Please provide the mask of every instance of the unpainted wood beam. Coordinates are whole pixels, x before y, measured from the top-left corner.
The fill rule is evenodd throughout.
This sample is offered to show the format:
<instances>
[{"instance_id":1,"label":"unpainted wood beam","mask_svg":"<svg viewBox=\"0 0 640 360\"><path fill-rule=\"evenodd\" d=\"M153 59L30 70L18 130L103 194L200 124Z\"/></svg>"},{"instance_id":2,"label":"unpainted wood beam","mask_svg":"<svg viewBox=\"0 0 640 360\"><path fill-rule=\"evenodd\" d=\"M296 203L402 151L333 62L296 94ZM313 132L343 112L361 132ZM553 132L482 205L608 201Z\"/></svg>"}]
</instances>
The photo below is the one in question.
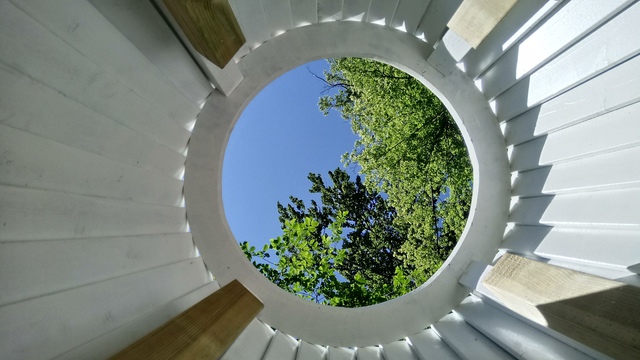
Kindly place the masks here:
<instances>
[{"instance_id":1,"label":"unpainted wood beam","mask_svg":"<svg viewBox=\"0 0 640 360\"><path fill-rule=\"evenodd\" d=\"M499 22L515 4L518 0L464 0L447 25L451 29L474 48L477 48L480 44Z\"/></svg>"},{"instance_id":2,"label":"unpainted wood beam","mask_svg":"<svg viewBox=\"0 0 640 360\"><path fill-rule=\"evenodd\" d=\"M495 265L483 282L506 307L539 324L545 326L613 358L628 359L640 359L640 288L600 277L535 261L511 254L505 254Z\"/></svg>"},{"instance_id":3,"label":"unpainted wood beam","mask_svg":"<svg viewBox=\"0 0 640 360\"><path fill-rule=\"evenodd\" d=\"M110 359L127 360L150 359L219 359L246 327L257 315L265 305L238 281L234 280L154 331L131 345Z\"/></svg>"}]
</instances>

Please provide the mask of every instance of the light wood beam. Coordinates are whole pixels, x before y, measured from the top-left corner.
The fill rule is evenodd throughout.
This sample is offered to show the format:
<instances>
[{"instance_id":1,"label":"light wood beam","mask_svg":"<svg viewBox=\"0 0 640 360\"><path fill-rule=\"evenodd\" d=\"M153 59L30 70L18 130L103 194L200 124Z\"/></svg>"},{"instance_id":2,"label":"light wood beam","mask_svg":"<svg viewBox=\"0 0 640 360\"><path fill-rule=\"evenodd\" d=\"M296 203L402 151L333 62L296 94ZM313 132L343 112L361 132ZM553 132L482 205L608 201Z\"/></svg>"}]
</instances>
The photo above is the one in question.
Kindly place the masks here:
<instances>
[{"instance_id":1,"label":"light wood beam","mask_svg":"<svg viewBox=\"0 0 640 360\"><path fill-rule=\"evenodd\" d=\"M499 22L515 4L518 0L464 0L447 25L452 30L468 43L475 49L495 27Z\"/></svg>"},{"instance_id":2,"label":"light wood beam","mask_svg":"<svg viewBox=\"0 0 640 360\"><path fill-rule=\"evenodd\" d=\"M640 288L592 275L531 260L511 254L505 254L495 265L483 282L506 307L533 321L580 342L593 349L614 358L627 359L640 359Z\"/></svg>"},{"instance_id":3,"label":"light wood beam","mask_svg":"<svg viewBox=\"0 0 640 360\"><path fill-rule=\"evenodd\" d=\"M195 50L221 69L225 67L246 41L228 0L163 0L164 4L191 43Z\"/></svg>"},{"instance_id":4,"label":"light wood beam","mask_svg":"<svg viewBox=\"0 0 640 360\"><path fill-rule=\"evenodd\" d=\"M111 358L120 360L157 359L219 359L246 327L257 315L265 305L238 281L234 280L176 317L161 327L139 340Z\"/></svg>"}]
</instances>

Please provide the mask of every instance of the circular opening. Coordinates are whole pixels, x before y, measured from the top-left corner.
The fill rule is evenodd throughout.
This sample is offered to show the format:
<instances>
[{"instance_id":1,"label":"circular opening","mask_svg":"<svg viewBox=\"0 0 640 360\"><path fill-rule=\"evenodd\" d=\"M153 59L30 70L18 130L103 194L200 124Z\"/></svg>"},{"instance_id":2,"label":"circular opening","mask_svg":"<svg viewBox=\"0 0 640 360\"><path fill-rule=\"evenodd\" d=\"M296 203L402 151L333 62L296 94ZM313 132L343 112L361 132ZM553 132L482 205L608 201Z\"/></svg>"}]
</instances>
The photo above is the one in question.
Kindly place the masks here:
<instances>
[{"instance_id":1,"label":"circular opening","mask_svg":"<svg viewBox=\"0 0 640 360\"><path fill-rule=\"evenodd\" d=\"M290 71L269 84L247 106L233 132L226 151L223 175L223 192L227 219L243 251L261 273L284 290L311 301L334 306L353 307L373 305L404 295L421 285L440 268L455 246L464 229L471 204L473 177L471 164L463 138L452 116L440 100L418 80L392 66L371 59L355 58L335 58L313 62Z\"/></svg>"},{"instance_id":2,"label":"circular opening","mask_svg":"<svg viewBox=\"0 0 640 360\"><path fill-rule=\"evenodd\" d=\"M365 346L390 342L414 334L435 322L458 305L469 291L457 282L473 261L489 263L494 256L505 229L510 198L509 167L503 138L497 121L486 100L468 77L455 67L445 76L426 62L431 50L424 42L408 34L364 23L348 22L331 22L296 28L268 41L242 59L239 65L245 78L229 97L214 93L207 101L196 123L190 142L184 185L187 213L193 237L207 266L221 285L237 279L261 299L265 306L259 316L261 320L285 333L312 343L335 346ZM222 165L226 146L232 129L244 108L262 88L283 73L312 60L346 56L372 58L395 66L412 75L435 92L451 112L465 139L474 171L472 203L467 224L457 245L443 265L428 281L409 294L380 304L358 308L331 307L306 301L284 291L269 281L247 261L228 226L222 202Z\"/></svg>"}]
</instances>

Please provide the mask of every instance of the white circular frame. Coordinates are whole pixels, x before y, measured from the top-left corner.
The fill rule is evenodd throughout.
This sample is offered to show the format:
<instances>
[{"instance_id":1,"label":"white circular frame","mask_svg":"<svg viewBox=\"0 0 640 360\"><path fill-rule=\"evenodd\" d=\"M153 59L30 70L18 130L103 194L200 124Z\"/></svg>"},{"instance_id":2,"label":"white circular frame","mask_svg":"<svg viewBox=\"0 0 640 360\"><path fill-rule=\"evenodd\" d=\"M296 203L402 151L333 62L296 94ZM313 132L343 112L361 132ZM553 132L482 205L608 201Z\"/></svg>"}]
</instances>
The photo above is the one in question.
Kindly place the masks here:
<instances>
[{"instance_id":1,"label":"white circular frame","mask_svg":"<svg viewBox=\"0 0 640 360\"><path fill-rule=\"evenodd\" d=\"M187 214L194 239L206 264L221 285L237 278L262 300L266 306L258 317L268 324L297 338L321 345L358 347L388 343L414 334L440 319L459 304L469 292L457 281L473 260L490 263L496 253L506 226L510 193L510 173L505 144L498 123L485 98L466 75L456 68L446 77L426 62L432 47L409 34L388 28L359 22L331 22L293 29L268 41L250 53L239 64L245 78L228 98L216 91L209 98L198 118L189 145L184 186ZM467 145L474 172L474 188L469 219L457 246L439 271L424 284L407 295L373 306L350 309L315 304L283 291L259 273L241 251L227 223L222 200L222 165L228 140L235 123L246 106L259 91L280 75L307 62L323 58L350 56L370 58L393 65L412 75L432 90L448 108L459 126ZM251 219L247 219L247 226L251 226Z\"/></svg>"}]
</instances>

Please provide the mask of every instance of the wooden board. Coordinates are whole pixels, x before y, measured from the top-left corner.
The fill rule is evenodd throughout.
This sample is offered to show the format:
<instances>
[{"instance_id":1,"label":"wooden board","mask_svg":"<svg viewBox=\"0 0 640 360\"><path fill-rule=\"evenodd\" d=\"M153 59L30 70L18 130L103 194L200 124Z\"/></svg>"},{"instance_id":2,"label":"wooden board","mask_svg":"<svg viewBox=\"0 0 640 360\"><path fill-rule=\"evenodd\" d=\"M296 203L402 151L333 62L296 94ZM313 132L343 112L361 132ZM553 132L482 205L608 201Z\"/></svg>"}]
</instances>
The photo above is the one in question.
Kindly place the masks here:
<instances>
[{"instance_id":1,"label":"wooden board","mask_svg":"<svg viewBox=\"0 0 640 360\"><path fill-rule=\"evenodd\" d=\"M154 359L219 359L226 350L260 311L265 305L238 281L234 280L195 305L155 331L141 339L113 357L111 359L141 359L145 358Z\"/></svg>"},{"instance_id":2,"label":"wooden board","mask_svg":"<svg viewBox=\"0 0 640 360\"><path fill-rule=\"evenodd\" d=\"M580 342L602 353L615 358L625 359L640 358L640 288L624 284L592 275L550 265L510 254L505 254L496 264L483 282L506 307L535 322Z\"/></svg>"},{"instance_id":3,"label":"wooden board","mask_svg":"<svg viewBox=\"0 0 640 360\"><path fill-rule=\"evenodd\" d=\"M220 68L224 68L246 41L228 0L164 0L165 5L195 49L213 63Z\"/></svg>"},{"instance_id":4,"label":"wooden board","mask_svg":"<svg viewBox=\"0 0 640 360\"><path fill-rule=\"evenodd\" d=\"M473 48L477 48L480 44L513 6L517 0L464 0L447 25L462 38L470 44Z\"/></svg>"}]
</instances>

